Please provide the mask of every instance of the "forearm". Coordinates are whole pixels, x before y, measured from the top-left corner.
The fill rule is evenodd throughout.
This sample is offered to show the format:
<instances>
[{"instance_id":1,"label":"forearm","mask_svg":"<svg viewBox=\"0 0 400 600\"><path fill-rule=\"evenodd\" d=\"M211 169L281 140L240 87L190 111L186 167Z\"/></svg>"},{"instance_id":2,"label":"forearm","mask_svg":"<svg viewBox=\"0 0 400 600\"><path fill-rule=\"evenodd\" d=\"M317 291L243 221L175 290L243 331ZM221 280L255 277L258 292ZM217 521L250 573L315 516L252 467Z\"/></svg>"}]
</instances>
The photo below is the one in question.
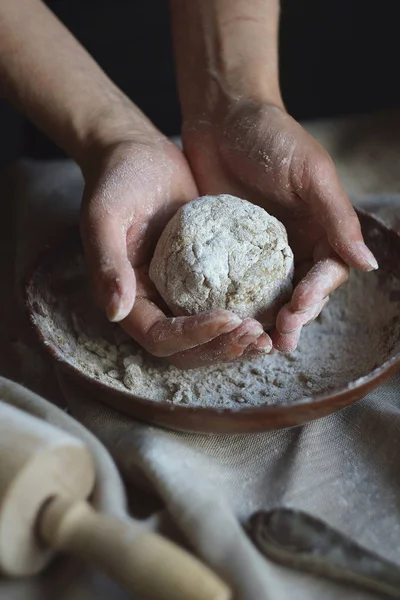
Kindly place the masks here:
<instances>
[{"instance_id":1,"label":"forearm","mask_svg":"<svg viewBox=\"0 0 400 600\"><path fill-rule=\"evenodd\" d=\"M2 0L0 4L0 94L21 110L41 129L79 163L83 162L91 151L99 147L138 133L152 127L141 112L124 96L77 41L40 0Z\"/></svg>"},{"instance_id":2,"label":"forearm","mask_svg":"<svg viewBox=\"0 0 400 600\"><path fill-rule=\"evenodd\" d=\"M233 98L244 96L259 101L282 105L279 86L278 67L278 46L279 0L170 0L179 88L184 118L193 118L193 114L199 117L209 110L213 110L220 97Z\"/></svg>"}]
</instances>

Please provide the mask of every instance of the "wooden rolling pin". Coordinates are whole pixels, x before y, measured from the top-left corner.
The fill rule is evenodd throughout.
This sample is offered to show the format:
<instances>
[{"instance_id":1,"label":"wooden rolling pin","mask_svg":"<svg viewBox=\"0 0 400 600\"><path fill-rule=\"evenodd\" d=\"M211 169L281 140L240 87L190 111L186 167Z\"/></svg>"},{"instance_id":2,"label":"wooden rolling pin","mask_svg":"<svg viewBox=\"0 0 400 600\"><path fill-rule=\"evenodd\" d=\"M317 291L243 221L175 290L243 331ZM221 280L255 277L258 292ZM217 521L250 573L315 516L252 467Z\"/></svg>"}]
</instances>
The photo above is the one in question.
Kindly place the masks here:
<instances>
[{"instance_id":1,"label":"wooden rolling pin","mask_svg":"<svg viewBox=\"0 0 400 600\"><path fill-rule=\"evenodd\" d=\"M120 520L108 517L94 511L86 500L94 487L95 473L90 453L80 441L43 421L0 401L0 573L11 576L26 576L38 573L48 564L56 551L65 552L87 562L118 582L130 592L161 600L230 600L230 590L214 573L191 555L159 535L143 530L132 520Z\"/></svg>"}]
</instances>

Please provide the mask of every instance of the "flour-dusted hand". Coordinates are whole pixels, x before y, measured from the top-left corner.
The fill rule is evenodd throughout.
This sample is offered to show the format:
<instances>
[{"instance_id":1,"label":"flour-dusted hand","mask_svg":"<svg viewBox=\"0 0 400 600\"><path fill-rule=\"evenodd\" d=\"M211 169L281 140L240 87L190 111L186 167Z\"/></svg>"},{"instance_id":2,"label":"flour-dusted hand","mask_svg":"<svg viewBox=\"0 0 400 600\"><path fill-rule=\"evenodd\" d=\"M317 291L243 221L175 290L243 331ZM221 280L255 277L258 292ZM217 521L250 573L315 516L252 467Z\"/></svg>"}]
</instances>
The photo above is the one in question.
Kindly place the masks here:
<instances>
[{"instance_id":1,"label":"flour-dusted hand","mask_svg":"<svg viewBox=\"0 0 400 600\"><path fill-rule=\"evenodd\" d=\"M10 0L0 2L0 78L2 95L22 110L78 163L85 177L86 185L81 222L82 239L97 302L112 321L117 321L148 351L158 356L168 356L171 362L184 368L227 360L271 346L270 338L264 335L260 324L250 319L243 321L229 311L215 311L187 318L169 318L164 312L159 298L147 277L147 267L159 235L168 220L180 205L196 197L198 193L188 165L181 151L158 131L145 116L115 85L44 4L39 0L25 0L21 3Z\"/></svg>"},{"instance_id":2,"label":"flour-dusted hand","mask_svg":"<svg viewBox=\"0 0 400 600\"><path fill-rule=\"evenodd\" d=\"M275 348L289 352L296 347L302 326L316 318L327 301L329 294L347 280L349 266L368 271L377 268L375 259L364 243L358 218L340 183L332 161L324 149L295 121L282 109L275 106L261 105L252 101L239 101L230 106L224 117L211 122L191 123L187 125L184 137L186 151L201 193L219 193L223 190L238 194L262 206L281 221L287 229L290 245L294 252L298 284L289 303L279 312L273 337Z\"/></svg>"},{"instance_id":3,"label":"flour-dusted hand","mask_svg":"<svg viewBox=\"0 0 400 600\"><path fill-rule=\"evenodd\" d=\"M158 356L168 356L170 361L184 368L227 360L271 346L271 340L263 332L260 324L251 319L243 321L230 311L214 311L185 318L171 318L165 313L160 299L147 277L147 268L159 235L169 219L182 204L197 197L198 192L187 162L178 147L166 139L146 117L107 76L41 0L25 0L21 3L10 0L0 2L0 78L2 95L23 111L80 165L86 182L81 222L81 230L85 253L96 299L111 320L119 322L147 351Z\"/></svg>"},{"instance_id":4,"label":"flour-dusted hand","mask_svg":"<svg viewBox=\"0 0 400 600\"><path fill-rule=\"evenodd\" d=\"M159 134L151 131L136 137L135 141L126 141L113 146L91 162L85 171L86 186L81 219L81 232L96 301L105 311L111 321L118 322L140 344L153 355L169 358L170 362L182 368L190 368L233 359L243 354L271 348L271 341L258 322L252 319L243 320L229 310L215 310L188 317L169 317L164 304L148 276L148 267L161 232L179 207L196 197L197 190L184 156L177 146Z\"/></svg>"},{"instance_id":5,"label":"flour-dusted hand","mask_svg":"<svg viewBox=\"0 0 400 600\"><path fill-rule=\"evenodd\" d=\"M315 318L327 301L329 294L347 280L349 267L354 267L367 271L378 268L375 259L364 243L357 215L341 185L332 160L327 153L285 110L280 93L278 71L278 34L279 0L216 0L210 4L198 0L188 3L183 0L171 0L180 89L184 117L183 136L184 148L200 194L231 194L259 204L285 225L295 260L297 284L290 302L279 313L273 338L275 347L282 351L290 351L296 347L302 326ZM182 12L190 25L181 27Z\"/></svg>"},{"instance_id":6,"label":"flour-dusted hand","mask_svg":"<svg viewBox=\"0 0 400 600\"><path fill-rule=\"evenodd\" d=\"M295 347L302 325L316 316L330 293L346 279L349 265L370 271L378 266L364 244L357 217L341 187L328 154L284 111L279 90L277 47L279 0L170 0L184 127L184 146L190 165L177 147L167 141L110 79L40 0L3 0L0 4L0 78L2 95L23 111L81 166L87 184L81 224L82 236L96 298L111 320L120 322L135 339L153 354L166 357L183 368L231 359L271 345L271 341L256 320L246 319L240 324L237 316L225 310L188 317L168 318L147 276L147 269L158 235L177 208L199 194L229 193L259 203L285 224L297 263L297 274L302 277L289 303L277 317L276 347L284 351Z\"/></svg>"}]
</instances>

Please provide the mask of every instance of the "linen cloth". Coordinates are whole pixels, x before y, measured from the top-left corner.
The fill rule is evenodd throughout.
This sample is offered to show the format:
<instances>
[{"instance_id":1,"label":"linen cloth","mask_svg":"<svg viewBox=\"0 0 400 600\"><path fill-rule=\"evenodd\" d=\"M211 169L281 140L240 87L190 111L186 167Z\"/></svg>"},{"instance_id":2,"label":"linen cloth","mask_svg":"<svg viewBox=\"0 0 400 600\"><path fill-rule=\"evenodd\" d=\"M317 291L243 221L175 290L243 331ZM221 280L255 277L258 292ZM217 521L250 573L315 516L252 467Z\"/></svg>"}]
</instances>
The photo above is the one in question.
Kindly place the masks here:
<instances>
[{"instance_id":1,"label":"linen cloth","mask_svg":"<svg viewBox=\"0 0 400 600\"><path fill-rule=\"evenodd\" d=\"M83 184L79 170L71 161L55 161L40 164L25 160L7 174L0 197L9 213L1 224L1 272L4 276L0 306L0 373L27 385L53 404L4 379L0 380L0 398L23 408L86 440L95 458L98 478L94 501L100 510L122 516L127 509L145 526L162 532L190 548L228 582L240 600L374 599L378 596L276 566L262 556L247 537L241 525L254 511L279 506L296 507L318 516L372 550L400 564L400 376L395 377L361 401L336 414L298 428L250 435L199 435L168 431L138 422L100 403L88 400L83 391L55 371L45 354L38 348L16 302L24 273L44 244L56 240L62 230L77 220ZM320 139L335 158L344 185L357 203L361 202L396 226L400 226L399 180L400 113L308 124L309 130ZM54 598L65 600L107 599L124 600L129 596L102 575L63 558L41 576L26 582L0 580L0 600L26 600ZM16 238L10 228L11 221L17 223ZM76 421L60 409L66 406ZM12 268L15 248L16 278Z\"/></svg>"}]
</instances>

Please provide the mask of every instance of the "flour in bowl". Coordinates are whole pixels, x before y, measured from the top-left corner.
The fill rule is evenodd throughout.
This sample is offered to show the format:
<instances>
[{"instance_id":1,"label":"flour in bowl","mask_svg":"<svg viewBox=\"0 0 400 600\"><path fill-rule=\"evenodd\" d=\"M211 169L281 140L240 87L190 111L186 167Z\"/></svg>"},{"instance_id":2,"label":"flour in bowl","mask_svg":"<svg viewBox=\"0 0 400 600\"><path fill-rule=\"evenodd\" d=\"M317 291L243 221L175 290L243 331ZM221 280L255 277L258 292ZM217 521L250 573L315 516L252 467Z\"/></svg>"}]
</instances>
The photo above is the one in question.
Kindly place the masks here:
<instances>
[{"instance_id":1,"label":"flour in bowl","mask_svg":"<svg viewBox=\"0 0 400 600\"><path fill-rule=\"evenodd\" d=\"M54 267L51 276L43 275L43 282L38 281L35 288L41 292L36 296L35 319L45 337L58 346L63 359L90 377L107 385L154 401L185 405L237 409L268 404L293 403L303 398L345 387L353 381L366 375L400 350L400 282L389 274L379 271L372 273L352 272L348 283L335 293L320 317L303 331L298 349L290 354L263 355L257 358L186 371L181 371L168 364L167 360L152 357L135 344L118 325L109 323L100 311L95 308L88 290L83 259L79 254Z\"/></svg>"}]
</instances>

